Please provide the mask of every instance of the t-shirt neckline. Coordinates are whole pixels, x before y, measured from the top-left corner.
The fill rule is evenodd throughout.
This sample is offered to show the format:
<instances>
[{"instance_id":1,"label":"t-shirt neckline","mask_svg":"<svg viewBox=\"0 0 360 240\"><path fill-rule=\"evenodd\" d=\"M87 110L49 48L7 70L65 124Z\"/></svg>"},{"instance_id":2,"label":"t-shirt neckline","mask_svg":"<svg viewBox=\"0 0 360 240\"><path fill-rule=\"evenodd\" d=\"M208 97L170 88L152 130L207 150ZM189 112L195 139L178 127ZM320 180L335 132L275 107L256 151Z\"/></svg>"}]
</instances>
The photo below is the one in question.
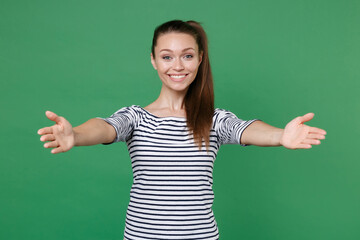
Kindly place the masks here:
<instances>
[{"instance_id":1,"label":"t-shirt neckline","mask_svg":"<svg viewBox=\"0 0 360 240\"><path fill-rule=\"evenodd\" d=\"M161 117L155 115L144 108L140 106L136 106L138 107L143 110L143 111L149 115L150 115L158 119L177 119L186 121L186 118L184 117L171 116Z\"/></svg>"}]
</instances>

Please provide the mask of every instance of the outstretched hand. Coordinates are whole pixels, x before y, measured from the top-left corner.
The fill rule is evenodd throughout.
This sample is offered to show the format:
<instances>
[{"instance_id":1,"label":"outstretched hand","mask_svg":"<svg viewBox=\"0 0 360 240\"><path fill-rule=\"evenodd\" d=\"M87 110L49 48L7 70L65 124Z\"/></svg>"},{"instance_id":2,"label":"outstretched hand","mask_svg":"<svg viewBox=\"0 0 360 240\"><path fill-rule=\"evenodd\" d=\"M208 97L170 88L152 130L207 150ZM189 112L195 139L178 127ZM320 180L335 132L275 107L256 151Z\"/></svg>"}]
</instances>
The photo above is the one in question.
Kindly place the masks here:
<instances>
[{"instance_id":1,"label":"outstretched hand","mask_svg":"<svg viewBox=\"0 0 360 240\"><path fill-rule=\"evenodd\" d=\"M298 117L289 122L286 126L281 137L280 142L283 146L289 149L307 149L312 147L312 145L320 145L320 140L325 139L326 131L315 127L311 127L304 124L305 122L309 121L314 117L314 113L308 113L303 116Z\"/></svg>"},{"instance_id":2,"label":"outstretched hand","mask_svg":"<svg viewBox=\"0 0 360 240\"><path fill-rule=\"evenodd\" d=\"M73 131L72 126L65 118L61 117L54 113L50 111L46 111L46 115L48 119L55 122L54 126L42 128L38 130L38 134L41 135L40 141L45 142L44 147L47 148L53 148L50 152L54 154L58 153L65 152L71 149L74 145L75 140L75 136Z\"/></svg>"}]
</instances>

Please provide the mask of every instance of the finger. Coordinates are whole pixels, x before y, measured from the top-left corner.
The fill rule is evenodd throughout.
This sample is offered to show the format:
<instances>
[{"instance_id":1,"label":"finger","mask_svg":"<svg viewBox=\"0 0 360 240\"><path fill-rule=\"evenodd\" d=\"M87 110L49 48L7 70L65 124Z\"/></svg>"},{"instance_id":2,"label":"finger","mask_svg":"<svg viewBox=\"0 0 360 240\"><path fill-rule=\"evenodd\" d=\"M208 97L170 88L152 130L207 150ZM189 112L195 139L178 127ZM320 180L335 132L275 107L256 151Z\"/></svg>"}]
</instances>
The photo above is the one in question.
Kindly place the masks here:
<instances>
[{"instance_id":1,"label":"finger","mask_svg":"<svg viewBox=\"0 0 360 240\"><path fill-rule=\"evenodd\" d=\"M314 133L326 135L328 133L324 130L319 128L314 127L310 127L309 131L310 133Z\"/></svg>"},{"instance_id":2,"label":"finger","mask_svg":"<svg viewBox=\"0 0 360 240\"><path fill-rule=\"evenodd\" d=\"M57 148L55 148L51 150L51 153L54 154L61 153L64 151L59 147Z\"/></svg>"},{"instance_id":3,"label":"finger","mask_svg":"<svg viewBox=\"0 0 360 240\"><path fill-rule=\"evenodd\" d=\"M52 127L44 127L46 128L39 129L38 132L39 135L50 134L54 133L53 132L53 131Z\"/></svg>"},{"instance_id":4,"label":"finger","mask_svg":"<svg viewBox=\"0 0 360 240\"><path fill-rule=\"evenodd\" d=\"M48 119L57 123L60 122L60 117L56 114L50 111L46 111L46 115L48 118Z\"/></svg>"},{"instance_id":5,"label":"finger","mask_svg":"<svg viewBox=\"0 0 360 240\"><path fill-rule=\"evenodd\" d=\"M312 118L313 120L314 114L315 113L308 113L300 117L299 118L300 122L303 123L311 120Z\"/></svg>"},{"instance_id":6,"label":"finger","mask_svg":"<svg viewBox=\"0 0 360 240\"><path fill-rule=\"evenodd\" d=\"M308 149L312 148L311 144L298 144L300 145L296 148L299 149Z\"/></svg>"},{"instance_id":7,"label":"finger","mask_svg":"<svg viewBox=\"0 0 360 240\"><path fill-rule=\"evenodd\" d=\"M53 142L48 142L44 144L44 147L47 148L55 148L59 146L60 145L56 142L58 141L51 141Z\"/></svg>"},{"instance_id":8,"label":"finger","mask_svg":"<svg viewBox=\"0 0 360 240\"><path fill-rule=\"evenodd\" d=\"M325 139L325 136L322 134L318 134L310 133L308 136L309 139Z\"/></svg>"},{"instance_id":9,"label":"finger","mask_svg":"<svg viewBox=\"0 0 360 240\"><path fill-rule=\"evenodd\" d=\"M44 142L47 141L54 141L55 140L55 136L51 134L45 134L47 135L43 135L40 139L40 141Z\"/></svg>"},{"instance_id":10,"label":"finger","mask_svg":"<svg viewBox=\"0 0 360 240\"><path fill-rule=\"evenodd\" d=\"M320 140L314 139L303 139L305 140L301 143L315 145L319 145L321 143Z\"/></svg>"}]
</instances>

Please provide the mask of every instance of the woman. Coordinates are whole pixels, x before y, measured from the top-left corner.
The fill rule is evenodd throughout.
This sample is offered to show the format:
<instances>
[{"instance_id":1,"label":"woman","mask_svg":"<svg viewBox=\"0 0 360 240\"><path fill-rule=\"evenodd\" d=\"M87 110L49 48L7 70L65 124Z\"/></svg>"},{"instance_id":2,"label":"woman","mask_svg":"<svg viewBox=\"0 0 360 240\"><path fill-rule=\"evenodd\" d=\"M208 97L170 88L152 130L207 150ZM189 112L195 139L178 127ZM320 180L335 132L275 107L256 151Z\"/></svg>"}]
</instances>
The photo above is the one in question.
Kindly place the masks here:
<instances>
[{"instance_id":1,"label":"woman","mask_svg":"<svg viewBox=\"0 0 360 240\"><path fill-rule=\"evenodd\" d=\"M74 146L92 145L101 143L106 144L126 140L132 162L134 180L130 195L130 201L127 212L124 238L128 240L135 239L219 239L218 230L211 207L213 203L212 178L213 163L219 148L222 144L233 144L267 146L283 146L290 149L307 148L320 144L320 139L324 139L326 134L324 130L304 125L304 122L311 120L315 114L310 113L296 118L287 124L285 129L276 128L258 120L243 121L230 112L222 109L214 109L214 101L212 75L209 61L206 35L200 24L194 21L184 21L175 20L163 24L156 28L152 45L151 62L163 84L159 97L152 103L144 108L135 105L122 108L108 118L94 118L75 128L65 119L47 110L46 116L56 124L52 126L40 129L41 141L47 141L43 147L52 148L52 153L66 152Z\"/></svg>"}]
</instances>

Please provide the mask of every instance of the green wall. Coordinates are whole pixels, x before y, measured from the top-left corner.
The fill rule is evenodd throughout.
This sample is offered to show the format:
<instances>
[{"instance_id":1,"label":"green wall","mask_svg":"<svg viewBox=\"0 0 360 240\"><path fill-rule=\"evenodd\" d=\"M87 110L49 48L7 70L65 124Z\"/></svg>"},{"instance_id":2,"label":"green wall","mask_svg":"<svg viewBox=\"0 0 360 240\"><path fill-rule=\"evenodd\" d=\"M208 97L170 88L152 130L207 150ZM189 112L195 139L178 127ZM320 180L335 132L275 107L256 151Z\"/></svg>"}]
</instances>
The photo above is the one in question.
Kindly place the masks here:
<instances>
[{"instance_id":1,"label":"green wall","mask_svg":"<svg viewBox=\"0 0 360 240\"><path fill-rule=\"evenodd\" d=\"M76 148L65 154L53 155L43 148L36 130L50 124L43 112L51 110L67 118L75 126L95 116L108 116L121 107L134 104L145 106L157 98L160 88L160 82L150 63L150 46L154 27L170 19L196 20L202 22L208 34L211 62L215 79L216 106L230 110L243 119L259 118L272 125L282 127L292 118L310 112L317 114L310 124L328 130L327 140L309 150L289 150L282 148L243 147L231 145L223 146L215 163L214 178L215 203L214 210L222 239L271 240L360 239L360 172L359 153L360 61L360 2L356 0L310 0L288 1L284 0L220 1L199 0L107 1L50 1L0 0L0 147L0 239L12 240L25 239L109 240L122 239L125 215L132 179L131 166L125 144Z\"/></svg>"}]
</instances>

